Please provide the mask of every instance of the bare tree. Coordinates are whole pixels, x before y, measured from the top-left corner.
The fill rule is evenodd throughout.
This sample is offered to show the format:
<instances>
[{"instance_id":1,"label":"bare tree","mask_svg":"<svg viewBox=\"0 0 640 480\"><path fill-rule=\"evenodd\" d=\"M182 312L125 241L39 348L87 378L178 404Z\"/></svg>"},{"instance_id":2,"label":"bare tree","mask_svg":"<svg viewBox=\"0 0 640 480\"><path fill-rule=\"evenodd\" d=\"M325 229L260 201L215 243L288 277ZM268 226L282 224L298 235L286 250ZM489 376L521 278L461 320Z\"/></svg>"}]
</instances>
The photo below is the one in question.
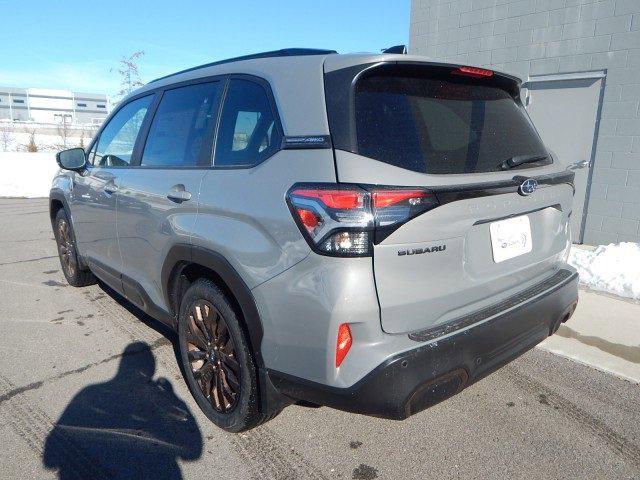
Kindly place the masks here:
<instances>
[{"instance_id":1,"label":"bare tree","mask_svg":"<svg viewBox=\"0 0 640 480\"><path fill-rule=\"evenodd\" d=\"M117 95L119 99L123 98L137 88L144 85L140 77L138 66L138 59L144 55L144 51L137 51L129 56L123 56L119 62L119 67L115 69L121 78L121 88Z\"/></svg>"},{"instance_id":2,"label":"bare tree","mask_svg":"<svg viewBox=\"0 0 640 480\"><path fill-rule=\"evenodd\" d=\"M79 147L84 149L94 136L97 132L99 126L91 125L84 125L81 131L81 135L79 143ZM88 142L85 141L88 140Z\"/></svg>"},{"instance_id":3,"label":"bare tree","mask_svg":"<svg viewBox=\"0 0 640 480\"><path fill-rule=\"evenodd\" d=\"M36 142L36 130L34 129L27 129L26 131L29 135L29 140L27 144L25 146L27 152L37 152L39 151L39 147L37 143Z\"/></svg>"},{"instance_id":4,"label":"bare tree","mask_svg":"<svg viewBox=\"0 0 640 480\"><path fill-rule=\"evenodd\" d=\"M12 137L12 131L10 126L8 122L2 122L0 125L0 142L2 145L4 152L8 151L9 144L11 143Z\"/></svg>"},{"instance_id":5,"label":"bare tree","mask_svg":"<svg viewBox=\"0 0 640 480\"><path fill-rule=\"evenodd\" d=\"M59 149L63 150L69 148L69 138L71 135L70 126L70 122L68 122L68 117L63 115L62 118L62 123L58 124L57 131L61 141L59 145L58 144Z\"/></svg>"}]
</instances>

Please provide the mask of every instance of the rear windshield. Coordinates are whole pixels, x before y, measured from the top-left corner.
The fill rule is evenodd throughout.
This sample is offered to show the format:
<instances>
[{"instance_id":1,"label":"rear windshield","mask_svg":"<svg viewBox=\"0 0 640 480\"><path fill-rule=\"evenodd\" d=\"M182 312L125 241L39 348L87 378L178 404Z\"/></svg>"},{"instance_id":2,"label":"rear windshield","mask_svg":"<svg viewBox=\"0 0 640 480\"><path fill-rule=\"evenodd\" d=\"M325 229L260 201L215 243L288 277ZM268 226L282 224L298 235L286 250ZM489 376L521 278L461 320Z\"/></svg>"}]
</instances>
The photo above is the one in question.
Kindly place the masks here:
<instances>
[{"instance_id":1,"label":"rear windshield","mask_svg":"<svg viewBox=\"0 0 640 480\"><path fill-rule=\"evenodd\" d=\"M454 174L498 171L500 163L515 156L547 156L547 151L523 109L505 90L490 84L491 79L475 79L451 74L437 78L426 78L422 75L395 72L375 74L365 77L357 83L355 97L355 113L358 153L389 164L417 172L435 174ZM532 167L550 163L550 158L538 162L524 164L517 168Z\"/></svg>"}]
</instances>

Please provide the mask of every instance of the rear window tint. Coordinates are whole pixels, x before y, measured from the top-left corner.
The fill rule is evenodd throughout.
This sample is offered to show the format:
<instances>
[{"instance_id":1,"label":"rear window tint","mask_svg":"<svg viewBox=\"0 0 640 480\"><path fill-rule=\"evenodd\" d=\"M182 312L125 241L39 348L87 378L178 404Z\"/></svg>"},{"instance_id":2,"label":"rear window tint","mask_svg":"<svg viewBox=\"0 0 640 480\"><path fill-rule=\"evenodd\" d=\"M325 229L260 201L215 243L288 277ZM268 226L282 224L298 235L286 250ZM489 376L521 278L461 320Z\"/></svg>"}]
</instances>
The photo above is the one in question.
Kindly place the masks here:
<instances>
[{"instance_id":1,"label":"rear window tint","mask_svg":"<svg viewBox=\"0 0 640 480\"><path fill-rule=\"evenodd\" d=\"M523 155L546 155L547 151L524 111L504 89L465 77L427 78L418 75L382 73L365 77L357 83L355 98L355 113L358 153L389 164L421 173L440 174L472 173L498 171L500 164L511 157ZM523 165L519 168L531 167L549 163L551 159Z\"/></svg>"},{"instance_id":2,"label":"rear window tint","mask_svg":"<svg viewBox=\"0 0 640 480\"><path fill-rule=\"evenodd\" d=\"M260 85L251 81L240 79L232 79L230 83L222 113L216 147L214 165L219 166L233 166L244 167L256 165L275 153L280 148L281 140L279 131L275 126L276 119L273 112L265 89Z\"/></svg>"}]
</instances>

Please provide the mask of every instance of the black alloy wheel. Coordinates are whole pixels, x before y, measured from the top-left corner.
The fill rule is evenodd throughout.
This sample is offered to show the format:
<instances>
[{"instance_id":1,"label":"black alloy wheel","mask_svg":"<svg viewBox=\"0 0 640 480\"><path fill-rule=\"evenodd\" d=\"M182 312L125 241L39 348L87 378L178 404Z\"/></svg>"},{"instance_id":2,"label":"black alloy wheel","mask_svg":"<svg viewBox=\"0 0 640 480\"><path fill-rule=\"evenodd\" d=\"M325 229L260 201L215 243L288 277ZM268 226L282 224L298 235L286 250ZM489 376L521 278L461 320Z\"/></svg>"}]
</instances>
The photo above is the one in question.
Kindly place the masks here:
<instances>
[{"instance_id":1,"label":"black alloy wheel","mask_svg":"<svg viewBox=\"0 0 640 480\"><path fill-rule=\"evenodd\" d=\"M82 266L77 249L75 235L69 217L64 209L59 209L56 214L53 224L53 229L60 261L64 276L70 285L77 287L82 287L94 284L96 280L90 270Z\"/></svg>"},{"instance_id":2,"label":"black alloy wheel","mask_svg":"<svg viewBox=\"0 0 640 480\"><path fill-rule=\"evenodd\" d=\"M214 306L206 300L199 300L192 305L189 312L187 330L187 353L193 375L198 384L203 395L208 399L215 410L223 414L231 410L236 406L240 392L241 370L236 358L235 346L224 318Z\"/></svg>"},{"instance_id":3,"label":"black alloy wheel","mask_svg":"<svg viewBox=\"0 0 640 480\"><path fill-rule=\"evenodd\" d=\"M69 225L67 220L63 218L58 221L57 226L57 235L56 235L58 251L62 267L65 274L71 277L75 275L77 268L77 258L74 245L72 239Z\"/></svg>"},{"instance_id":4,"label":"black alloy wheel","mask_svg":"<svg viewBox=\"0 0 640 480\"><path fill-rule=\"evenodd\" d=\"M178 321L178 340L182 370L190 390L199 407L211 421L221 428L231 432L241 432L254 427L269 419L262 410L258 388L257 368L240 315L230 296L209 279L202 278L194 281L185 292L181 300Z\"/></svg>"}]
</instances>

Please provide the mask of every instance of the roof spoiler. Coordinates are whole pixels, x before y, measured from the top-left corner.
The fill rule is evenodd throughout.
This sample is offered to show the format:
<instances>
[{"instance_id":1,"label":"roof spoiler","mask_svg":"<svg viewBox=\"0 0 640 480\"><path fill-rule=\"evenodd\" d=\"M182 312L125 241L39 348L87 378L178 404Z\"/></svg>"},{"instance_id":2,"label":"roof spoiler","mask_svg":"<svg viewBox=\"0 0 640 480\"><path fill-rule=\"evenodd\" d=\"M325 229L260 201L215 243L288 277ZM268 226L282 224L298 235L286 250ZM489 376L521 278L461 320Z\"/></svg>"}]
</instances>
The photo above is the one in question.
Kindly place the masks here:
<instances>
[{"instance_id":1,"label":"roof spoiler","mask_svg":"<svg viewBox=\"0 0 640 480\"><path fill-rule=\"evenodd\" d=\"M393 54L407 54L407 46L405 45L397 45L384 49L382 49L382 53Z\"/></svg>"}]
</instances>

